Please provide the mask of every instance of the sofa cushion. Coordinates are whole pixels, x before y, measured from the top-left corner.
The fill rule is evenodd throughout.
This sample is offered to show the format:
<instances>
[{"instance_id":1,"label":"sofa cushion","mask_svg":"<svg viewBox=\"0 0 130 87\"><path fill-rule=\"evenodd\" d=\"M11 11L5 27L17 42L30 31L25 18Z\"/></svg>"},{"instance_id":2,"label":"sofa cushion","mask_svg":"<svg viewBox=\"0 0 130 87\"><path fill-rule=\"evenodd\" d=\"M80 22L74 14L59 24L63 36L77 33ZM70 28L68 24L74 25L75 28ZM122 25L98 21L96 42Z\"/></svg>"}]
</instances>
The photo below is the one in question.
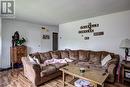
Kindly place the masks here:
<instances>
[{"instance_id":1,"label":"sofa cushion","mask_svg":"<svg viewBox=\"0 0 130 87\"><path fill-rule=\"evenodd\" d=\"M101 52L96 52L92 51L94 52L91 51L90 53L90 57L89 62L93 64L100 64L101 62Z\"/></svg>"},{"instance_id":2,"label":"sofa cushion","mask_svg":"<svg viewBox=\"0 0 130 87\"><path fill-rule=\"evenodd\" d=\"M51 59L52 58L50 52L45 52L44 55L47 59Z\"/></svg>"},{"instance_id":3,"label":"sofa cushion","mask_svg":"<svg viewBox=\"0 0 130 87\"><path fill-rule=\"evenodd\" d=\"M52 58L50 54L50 52L47 52L43 53L39 53L39 54L41 58L41 63L44 63L44 61Z\"/></svg>"},{"instance_id":4,"label":"sofa cushion","mask_svg":"<svg viewBox=\"0 0 130 87\"><path fill-rule=\"evenodd\" d=\"M43 66L43 68L41 69L43 69L40 74L41 74L41 77L45 76L46 74L46 76L54 73L57 71L55 66L53 65L46 65L48 66Z\"/></svg>"},{"instance_id":5,"label":"sofa cushion","mask_svg":"<svg viewBox=\"0 0 130 87\"><path fill-rule=\"evenodd\" d=\"M79 61L76 63L76 66L81 67L89 67L90 66L89 62L85 62Z\"/></svg>"},{"instance_id":6,"label":"sofa cushion","mask_svg":"<svg viewBox=\"0 0 130 87\"><path fill-rule=\"evenodd\" d=\"M61 53L61 58L69 58L69 52L67 51L63 51L59 52Z\"/></svg>"},{"instance_id":7,"label":"sofa cushion","mask_svg":"<svg viewBox=\"0 0 130 87\"><path fill-rule=\"evenodd\" d=\"M40 53L41 63L44 63L45 59L46 61L47 59L44 55L44 53Z\"/></svg>"},{"instance_id":8,"label":"sofa cushion","mask_svg":"<svg viewBox=\"0 0 130 87\"><path fill-rule=\"evenodd\" d=\"M52 64L58 69L63 67L67 64L64 63L55 63L57 64Z\"/></svg>"},{"instance_id":9,"label":"sofa cushion","mask_svg":"<svg viewBox=\"0 0 130 87\"><path fill-rule=\"evenodd\" d=\"M60 59L61 58L60 53L59 51L52 51L51 53L50 51L52 58Z\"/></svg>"},{"instance_id":10,"label":"sofa cushion","mask_svg":"<svg viewBox=\"0 0 130 87\"><path fill-rule=\"evenodd\" d=\"M78 51L76 50L70 50L69 53L69 58L73 60L78 60Z\"/></svg>"},{"instance_id":11,"label":"sofa cushion","mask_svg":"<svg viewBox=\"0 0 130 87\"><path fill-rule=\"evenodd\" d=\"M89 59L89 51L81 50L77 51L79 52L79 60L82 61L88 61Z\"/></svg>"}]
</instances>

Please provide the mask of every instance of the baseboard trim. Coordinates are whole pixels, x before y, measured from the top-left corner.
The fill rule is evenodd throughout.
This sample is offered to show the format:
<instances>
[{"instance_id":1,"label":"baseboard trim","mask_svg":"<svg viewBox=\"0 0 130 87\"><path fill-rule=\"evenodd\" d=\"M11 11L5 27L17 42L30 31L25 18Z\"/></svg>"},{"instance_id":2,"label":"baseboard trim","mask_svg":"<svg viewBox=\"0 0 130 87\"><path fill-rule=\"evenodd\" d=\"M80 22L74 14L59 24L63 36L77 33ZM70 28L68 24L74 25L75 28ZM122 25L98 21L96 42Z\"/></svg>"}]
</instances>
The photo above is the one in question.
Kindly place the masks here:
<instances>
[{"instance_id":1,"label":"baseboard trim","mask_svg":"<svg viewBox=\"0 0 130 87\"><path fill-rule=\"evenodd\" d=\"M7 68L0 68L0 71L4 71L12 69L11 67Z\"/></svg>"}]
</instances>

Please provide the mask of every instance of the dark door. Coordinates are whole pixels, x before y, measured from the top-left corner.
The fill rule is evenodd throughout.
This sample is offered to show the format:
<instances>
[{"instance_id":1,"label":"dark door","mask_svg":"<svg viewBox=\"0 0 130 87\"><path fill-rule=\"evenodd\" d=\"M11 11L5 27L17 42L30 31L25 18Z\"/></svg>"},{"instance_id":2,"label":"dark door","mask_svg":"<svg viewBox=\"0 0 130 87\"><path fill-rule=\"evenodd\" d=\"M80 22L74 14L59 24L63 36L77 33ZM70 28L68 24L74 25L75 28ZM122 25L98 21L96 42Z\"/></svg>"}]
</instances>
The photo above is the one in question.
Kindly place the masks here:
<instances>
[{"instance_id":1,"label":"dark door","mask_svg":"<svg viewBox=\"0 0 130 87\"><path fill-rule=\"evenodd\" d=\"M58 33L53 32L53 38L52 36L53 40L53 51L59 50L58 49Z\"/></svg>"}]
</instances>

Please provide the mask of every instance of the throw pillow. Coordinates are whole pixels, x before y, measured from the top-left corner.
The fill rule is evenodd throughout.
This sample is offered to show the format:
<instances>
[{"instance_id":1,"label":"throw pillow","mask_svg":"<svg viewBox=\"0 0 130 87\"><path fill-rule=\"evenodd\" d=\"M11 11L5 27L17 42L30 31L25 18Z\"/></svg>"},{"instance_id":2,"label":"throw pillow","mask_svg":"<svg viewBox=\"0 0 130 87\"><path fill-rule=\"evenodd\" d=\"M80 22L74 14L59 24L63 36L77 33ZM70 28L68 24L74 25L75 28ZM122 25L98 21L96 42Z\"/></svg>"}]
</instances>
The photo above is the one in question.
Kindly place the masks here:
<instances>
[{"instance_id":1,"label":"throw pillow","mask_svg":"<svg viewBox=\"0 0 130 87\"><path fill-rule=\"evenodd\" d=\"M104 66L109 62L107 61L110 61L112 59L110 55L111 54L107 55L101 62L101 65Z\"/></svg>"},{"instance_id":2,"label":"throw pillow","mask_svg":"<svg viewBox=\"0 0 130 87\"><path fill-rule=\"evenodd\" d=\"M30 56L28 56L29 61L34 64L36 64L36 63L32 57Z\"/></svg>"},{"instance_id":3,"label":"throw pillow","mask_svg":"<svg viewBox=\"0 0 130 87\"><path fill-rule=\"evenodd\" d=\"M88 51L84 50L79 50L79 60L82 61L88 61L89 59L89 51L87 50Z\"/></svg>"},{"instance_id":4,"label":"throw pillow","mask_svg":"<svg viewBox=\"0 0 130 87\"><path fill-rule=\"evenodd\" d=\"M30 56L28 56L30 62L34 64L40 64L39 60L34 56L33 58Z\"/></svg>"},{"instance_id":5,"label":"throw pillow","mask_svg":"<svg viewBox=\"0 0 130 87\"><path fill-rule=\"evenodd\" d=\"M40 64L39 60L35 57L33 57L33 60L38 64Z\"/></svg>"},{"instance_id":6,"label":"throw pillow","mask_svg":"<svg viewBox=\"0 0 130 87\"><path fill-rule=\"evenodd\" d=\"M44 55L44 57L48 58L46 59L51 59L52 58L50 52L45 52Z\"/></svg>"},{"instance_id":7,"label":"throw pillow","mask_svg":"<svg viewBox=\"0 0 130 87\"><path fill-rule=\"evenodd\" d=\"M68 58L64 58L65 61L68 62L72 62L74 61Z\"/></svg>"},{"instance_id":8,"label":"throw pillow","mask_svg":"<svg viewBox=\"0 0 130 87\"><path fill-rule=\"evenodd\" d=\"M90 56L89 63L94 64L100 64L101 62L101 56L99 52L94 51L90 51L90 55L89 53Z\"/></svg>"}]
</instances>

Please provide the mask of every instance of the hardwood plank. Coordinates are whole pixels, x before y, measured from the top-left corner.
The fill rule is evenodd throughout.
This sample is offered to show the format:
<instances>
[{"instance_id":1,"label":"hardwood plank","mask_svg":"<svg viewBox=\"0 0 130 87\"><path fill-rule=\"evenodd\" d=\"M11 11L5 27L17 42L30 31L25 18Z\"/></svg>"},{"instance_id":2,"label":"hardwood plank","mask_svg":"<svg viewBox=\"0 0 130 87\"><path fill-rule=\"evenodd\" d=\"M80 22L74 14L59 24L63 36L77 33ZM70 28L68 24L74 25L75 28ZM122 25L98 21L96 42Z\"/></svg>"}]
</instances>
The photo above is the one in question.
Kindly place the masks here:
<instances>
[{"instance_id":1,"label":"hardwood plank","mask_svg":"<svg viewBox=\"0 0 130 87\"><path fill-rule=\"evenodd\" d=\"M33 87L32 83L27 79L25 80L23 79L26 78L21 75L20 77L20 73L23 73L24 72L20 69L14 69L13 72L10 70L0 72L0 87ZM44 84L38 87L63 87L62 78L63 77L57 77L57 78L47 82ZM105 83L104 87L129 87L130 84L127 86L123 84L117 82L113 84L107 83ZM71 76L66 76L66 79L65 80L69 82L70 80L71 82L72 78ZM64 87L68 87L70 86L66 86ZM22 78L22 82L21 80Z\"/></svg>"}]
</instances>

